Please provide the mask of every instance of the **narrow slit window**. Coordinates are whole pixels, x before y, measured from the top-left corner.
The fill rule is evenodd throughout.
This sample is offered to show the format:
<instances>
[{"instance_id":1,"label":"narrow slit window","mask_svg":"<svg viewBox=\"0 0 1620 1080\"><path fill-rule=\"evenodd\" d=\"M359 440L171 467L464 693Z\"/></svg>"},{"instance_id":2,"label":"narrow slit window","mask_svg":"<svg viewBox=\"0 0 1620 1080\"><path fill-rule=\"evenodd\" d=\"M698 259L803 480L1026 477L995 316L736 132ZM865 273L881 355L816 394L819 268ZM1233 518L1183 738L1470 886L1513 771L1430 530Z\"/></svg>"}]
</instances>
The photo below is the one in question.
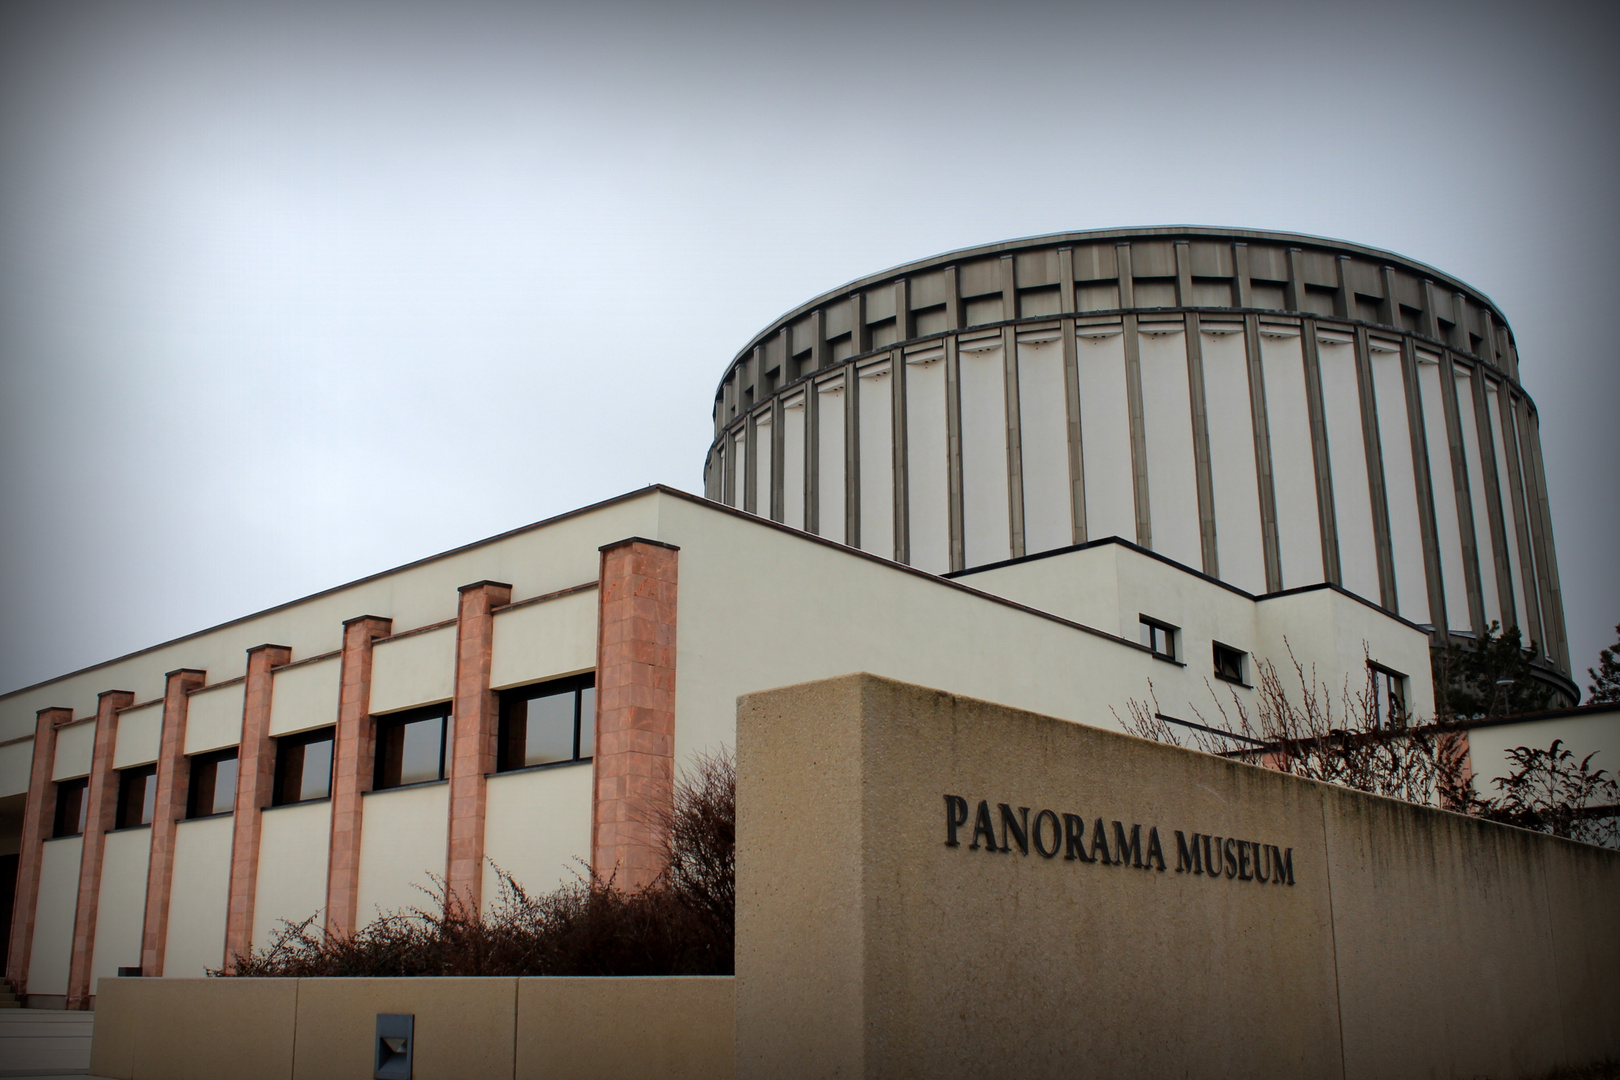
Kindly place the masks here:
<instances>
[{"instance_id":1,"label":"narrow slit window","mask_svg":"<svg viewBox=\"0 0 1620 1080\"><path fill-rule=\"evenodd\" d=\"M87 777L57 782L53 837L64 837L80 835L84 832L88 810Z\"/></svg>"},{"instance_id":2,"label":"narrow slit window","mask_svg":"<svg viewBox=\"0 0 1620 1080\"><path fill-rule=\"evenodd\" d=\"M187 818L199 818L232 811L234 807L238 769L238 748L192 756L190 760L191 779L188 795Z\"/></svg>"},{"instance_id":3,"label":"narrow slit window","mask_svg":"<svg viewBox=\"0 0 1620 1080\"><path fill-rule=\"evenodd\" d=\"M1142 644L1150 649L1155 656L1174 661L1178 659L1178 642L1179 632L1177 627L1143 615L1140 619L1140 639Z\"/></svg>"},{"instance_id":4,"label":"narrow slit window","mask_svg":"<svg viewBox=\"0 0 1620 1080\"><path fill-rule=\"evenodd\" d=\"M1247 686L1248 654L1242 651L1214 641L1213 649L1214 676L1224 681Z\"/></svg>"},{"instance_id":5,"label":"narrow slit window","mask_svg":"<svg viewBox=\"0 0 1620 1080\"><path fill-rule=\"evenodd\" d=\"M594 755L595 707L594 674L532 685L505 692L502 696L498 743L498 771L506 771L542 765L588 760Z\"/></svg>"},{"instance_id":6,"label":"narrow slit window","mask_svg":"<svg viewBox=\"0 0 1620 1080\"><path fill-rule=\"evenodd\" d=\"M119 770L119 789L115 826L119 829L151 824L154 810L156 785L156 764Z\"/></svg>"},{"instance_id":7,"label":"narrow slit window","mask_svg":"<svg viewBox=\"0 0 1620 1080\"><path fill-rule=\"evenodd\" d=\"M329 727L277 738L276 765L273 805L286 805L328 798L330 794L333 752L334 729Z\"/></svg>"},{"instance_id":8,"label":"narrow slit window","mask_svg":"<svg viewBox=\"0 0 1620 1080\"><path fill-rule=\"evenodd\" d=\"M375 789L383 789L445 779L447 747L451 721L449 702L406 713L377 718Z\"/></svg>"}]
</instances>

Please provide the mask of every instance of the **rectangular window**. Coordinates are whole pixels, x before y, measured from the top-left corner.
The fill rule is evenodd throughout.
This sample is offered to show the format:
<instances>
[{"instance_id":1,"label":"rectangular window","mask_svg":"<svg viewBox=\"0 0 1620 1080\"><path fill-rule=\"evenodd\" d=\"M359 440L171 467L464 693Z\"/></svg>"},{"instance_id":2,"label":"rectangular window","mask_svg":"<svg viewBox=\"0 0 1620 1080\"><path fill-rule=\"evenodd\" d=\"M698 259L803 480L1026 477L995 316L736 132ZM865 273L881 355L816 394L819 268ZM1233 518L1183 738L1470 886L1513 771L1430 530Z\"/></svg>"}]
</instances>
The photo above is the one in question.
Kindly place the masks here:
<instances>
[{"instance_id":1,"label":"rectangular window","mask_svg":"<svg viewBox=\"0 0 1620 1080\"><path fill-rule=\"evenodd\" d=\"M274 781L273 805L284 805L327 798L330 794L334 729L330 727L276 738L276 769Z\"/></svg>"},{"instance_id":2,"label":"rectangular window","mask_svg":"<svg viewBox=\"0 0 1620 1080\"><path fill-rule=\"evenodd\" d=\"M446 751L450 726L450 706L449 702L376 719L376 756L374 789L382 789L445 779L446 774Z\"/></svg>"},{"instance_id":3,"label":"rectangular window","mask_svg":"<svg viewBox=\"0 0 1620 1080\"><path fill-rule=\"evenodd\" d=\"M594 755L595 703L594 674L526 686L502 693L497 768L504 771L541 765L588 760Z\"/></svg>"},{"instance_id":4,"label":"rectangular window","mask_svg":"<svg viewBox=\"0 0 1620 1080\"><path fill-rule=\"evenodd\" d=\"M1372 689L1373 723L1380 728L1403 728L1407 723L1406 676L1374 663L1369 663L1370 681Z\"/></svg>"},{"instance_id":5,"label":"rectangular window","mask_svg":"<svg viewBox=\"0 0 1620 1080\"><path fill-rule=\"evenodd\" d=\"M56 802L53 837L64 837L80 835L84 832L87 818L88 802L87 792L88 778L59 781L56 786Z\"/></svg>"},{"instance_id":6,"label":"rectangular window","mask_svg":"<svg viewBox=\"0 0 1620 1080\"><path fill-rule=\"evenodd\" d=\"M1247 686L1247 653L1214 641L1213 651L1214 675L1221 680Z\"/></svg>"},{"instance_id":7,"label":"rectangular window","mask_svg":"<svg viewBox=\"0 0 1620 1080\"><path fill-rule=\"evenodd\" d=\"M199 818L232 811L234 807L238 769L238 749L231 749L197 755L190 759L191 778L188 794L187 818Z\"/></svg>"},{"instance_id":8,"label":"rectangular window","mask_svg":"<svg viewBox=\"0 0 1620 1080\"><path fill-rule=\"evenodd\" d=\"M118 801L114 827L119 829L151 824L155 805L156 775L156 764L119 770Z\"/></svg>"},{"instance_id":9,"label":"rectangular window","mask_svg":"<svg viewBox=\"0 0 1620 1080\"><path fill-rule=\"evenodd\" d=\"M1155 656L1174 661L1178 659L1178 628L1145 616L1140 616L1140 631L1141 643L1152 651Z\"/></svg>"}]
</instances>

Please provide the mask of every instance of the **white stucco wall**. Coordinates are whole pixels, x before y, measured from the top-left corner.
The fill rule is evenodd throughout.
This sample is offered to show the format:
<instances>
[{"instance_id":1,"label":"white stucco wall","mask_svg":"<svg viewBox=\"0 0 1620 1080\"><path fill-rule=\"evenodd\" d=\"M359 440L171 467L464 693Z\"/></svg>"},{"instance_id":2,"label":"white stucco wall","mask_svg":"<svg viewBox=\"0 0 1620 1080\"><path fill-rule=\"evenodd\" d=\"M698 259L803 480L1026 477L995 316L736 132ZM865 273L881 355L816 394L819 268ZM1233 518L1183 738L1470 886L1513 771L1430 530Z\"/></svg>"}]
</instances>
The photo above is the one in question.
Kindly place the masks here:
<instances>
[{"instance_id":1,"label":"white stucco wall","mask_svg":"<svg viewBox=\"0 0 1620 1080\"><path fill-rule=\"evenodd\" d=\"M316 661L287 667L274 672L271 705L270 735L282 735L335 724L338 710L341 669L341 657L334 656Z\"/></svg>"},{"instance_id":2,"label":"white stucco wall","mask_svg":"<svg viewBox=\"0 0 1620 1080\"><path fill-rule=\"evenodd\" d=\"M254 948L265 948L283 920L294 924L324 910L329 850L330 802L325 801L266 809L262 812L261 843L256 888L252 940Z\"/></svg>"},{"instance_id":3,"label":"white stucco wall","mask_svg":"<svg viewBox=\"0 0 1620 1080\"><path fill-rule=\"evenodd\" d=\"M370 704L372 713L382 713L447 700L453 696L457 628L452 625L435 630L403 637L378 641L374 647Z\"/></svg>"},{"instance_id":4,"label":"white stucco wall","mask_svg":"<svg viewBox=\"0 0 1620 1080\"><path fill-rule=\"evenodd\" d=\"M241 737L245 685L240 681L221 686L207 688L190 694L187 709L185 748L186 754L195 754L237 745Z\"/></svg>"},{"instance_id":5,"label":"white stucco wall","mask_svg":"<svg viewBox=\"0 0 1620 1080\"><path fill-rule=\"evenodd\" d=\"M92 763L95 729L95 723L93 717L58 729L52 773L52 780L64 780L88 775Z\"/></svg>"},{"instance_id":6,"label":"white stucco wall","mask_svg":"<svg viewBox=\"0 0 1620 1080\"><path fill-rule=\"evenodd\" d=\"M596 662L598 595L596 588L498 613L494 619L491 679L492 688L498 689L591 670Z\"/></svg>"},{"instance_id":7,"label":"white stucco wall","mask_svg":"<svg viewBox=\"0 0 1620 1080\"><path fill-rule=\"evenodd\" d=\"M202 977L207 969L216 969L222 964L228 901L233 816L220 816L177 823L168 928L164 958L165 977Z\"/></svg>"},{"instance_id":8,"label":"white stucco wall","mask_svg":"<svg viewBox=\"0 0 1620 1080\"><path fill-rule=\"evenodd\" d=\"M587 762L497 775L489 779L484 849L489 860L531 892L545 891L575 880L575 872L586 872L579 860L589 860L590 844L592 765ZM486 861L482 891L486 907L496 899L497 877Z\"/></svg>"},{"instance_id":9,"label":"white stucco wall","mask_svg":"<svg viewBox=\"0 0 1620 1080\"><path fill-rule=\"evenodd\" d=\"M0 797L27 793L32 765L33 739L27 738L0 747Z\"/></svg>"},{"instance_id":10,"label":"white stucco wall","mask_svg":"<svg viewBox=\"0 0 1620 1080\"><path fill-rule=\"evenodd\" d=\"M1556 738L1574 755L1574 765L1591 753L1590 769L1606 769L1611 777L1620 776L1620 705L1609 711L1530 722L1473 728L1469 733L1470 761L1476 776L1476 791L1483 796L1497 796L1501 791L1492 781L1507 776L1512 768L1506 751L1522 746L1546 750Z\"/></svg>"},{"instance_id":11,"label":"white stucco wall","mask_svg":"<svg viewBox=\"0 0 1620 1080\"><path fill-rule=\"evenodd\" d=\"M430 874L443 878L446 871L449 784L442 782L368 793L364 798L357 910L358 924L365 925L381 911L434 907L432 897L421 889L437 892Z\"/></svg>"},{"instance_id":12,"label":"white stucco wall","mask_svg":"<svg viewBox=\"0 0 1620 1080\"><path fill-rule=\"evenodd\" d=\"M114 767L119 769L156 762L160 752L163 706L161 701L119 714L114 752Z\"/></svg>"},{"instance_id":13,"label":"white stucco wall","mask_svg":"<svg viewBox=\"0 0 1620 1080\"><path fill-rule=\"evenodd\" d=\"M53 839L43 844L40 868L38 903L35 920L27 987L28 994L66 995L70 967L82 848L82 837Z\"/></svg>"},{"instance_id":14,"label":"white stucco wall","mask_svg":"<svg viewBox=\"0 0 1620 1080\"><path fill-rule=\"evenodd\" d=\"M118 967L140 965L146 890L151 844L151 828L144 827L117 831L105 834L102 871L97 910L95 943L92 961L92 994L98 978L116 976Z\"/></svg>"}]
</instances>

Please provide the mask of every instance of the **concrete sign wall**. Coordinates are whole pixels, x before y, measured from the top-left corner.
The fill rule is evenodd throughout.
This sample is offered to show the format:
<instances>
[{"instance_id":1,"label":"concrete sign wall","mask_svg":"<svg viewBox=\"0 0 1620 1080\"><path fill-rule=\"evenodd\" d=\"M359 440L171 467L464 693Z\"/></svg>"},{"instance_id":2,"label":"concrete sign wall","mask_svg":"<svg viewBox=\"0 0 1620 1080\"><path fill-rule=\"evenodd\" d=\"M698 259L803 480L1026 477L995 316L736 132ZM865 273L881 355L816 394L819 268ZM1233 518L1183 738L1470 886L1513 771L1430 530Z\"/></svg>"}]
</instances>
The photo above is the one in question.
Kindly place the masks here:
<instances>
[{"instance_id":1,"label":"concrete sign wall","mask_svg":"<svg viewBox=\"0 0 1620 1080\"><path fill-rule=\"evenodd\" d=\"M737 1076L750 1077L1197 1076L1520 1077L1620 1055L1619 854L1289 777L1072 723L859 674L744 697L738 716Z\"/></svg>"}]
</instances>

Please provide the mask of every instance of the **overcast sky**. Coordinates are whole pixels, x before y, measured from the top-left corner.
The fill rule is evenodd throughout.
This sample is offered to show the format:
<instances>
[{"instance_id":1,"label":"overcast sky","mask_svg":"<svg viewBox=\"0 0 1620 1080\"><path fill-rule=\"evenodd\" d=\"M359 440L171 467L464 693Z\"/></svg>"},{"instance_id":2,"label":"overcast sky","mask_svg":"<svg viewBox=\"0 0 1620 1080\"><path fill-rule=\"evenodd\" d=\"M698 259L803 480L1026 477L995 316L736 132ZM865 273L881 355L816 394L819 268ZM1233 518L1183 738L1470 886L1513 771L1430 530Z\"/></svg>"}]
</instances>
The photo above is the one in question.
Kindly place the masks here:
<instances>
[{"instance_id":1,"label":"overcast sky","mask_svg":"<svg viewBox=\"0 0 1620 1080\"><path fill-rule=\"evenodd\" d=\"M1539 406L1573 657L1580 681L1620 619L1620 417L1616 31L1611 4L826 3L231 4L6 0L0 22L0 690L11 689L656 481L699 492L715 383L738 347L782 311L859 275L959 246L1062 230L1175 222L1320 233L1389 249L1443 268L1492 296L1517 332L1526 387Z\"/></svg>"}]
</instances>

